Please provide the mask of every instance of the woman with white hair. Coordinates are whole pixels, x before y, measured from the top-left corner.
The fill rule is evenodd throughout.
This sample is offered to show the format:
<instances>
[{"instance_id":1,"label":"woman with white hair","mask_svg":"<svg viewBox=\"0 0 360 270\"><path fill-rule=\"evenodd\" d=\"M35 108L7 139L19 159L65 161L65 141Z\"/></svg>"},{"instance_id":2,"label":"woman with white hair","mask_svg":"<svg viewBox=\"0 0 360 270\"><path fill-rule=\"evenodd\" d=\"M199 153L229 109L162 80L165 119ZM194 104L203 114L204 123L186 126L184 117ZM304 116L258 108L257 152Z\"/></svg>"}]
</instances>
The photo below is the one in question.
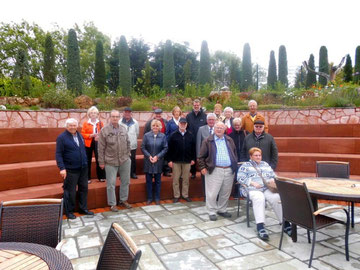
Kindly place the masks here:
<instances>
[{"instance_id":1,"label":"woman with white hair","mask_svg":"<svg viewBox=\"0 0 360 270\"><path fill-rule=\"evenodd\" d=\"M225 107L224 112L224 117L225 117L223 121L225 124L227 128L226 130L226 134L229 135L233 130L233 118L234 120L233 113L233 109L230 107Z\"/></svg>"},{"instance_id":2,"label":"woman with white hair","mask_svg":"<svg viewBox=\"0 0 360 270\"><path fill-rule=\"evenodd\" d=\"M84 139L88 165L88 183L91 183L91 167L93 152L95 153L96 167L97 177L100 182L104 182L106 177L105 174L105 170L101 169L99 165L98 158L98 140L100 131L104 126L103 122L100 121L98 117L100 112L98 110L94 105L87 110L88 121L83 123L81 133Z\"/></svg>"}]
</instances>

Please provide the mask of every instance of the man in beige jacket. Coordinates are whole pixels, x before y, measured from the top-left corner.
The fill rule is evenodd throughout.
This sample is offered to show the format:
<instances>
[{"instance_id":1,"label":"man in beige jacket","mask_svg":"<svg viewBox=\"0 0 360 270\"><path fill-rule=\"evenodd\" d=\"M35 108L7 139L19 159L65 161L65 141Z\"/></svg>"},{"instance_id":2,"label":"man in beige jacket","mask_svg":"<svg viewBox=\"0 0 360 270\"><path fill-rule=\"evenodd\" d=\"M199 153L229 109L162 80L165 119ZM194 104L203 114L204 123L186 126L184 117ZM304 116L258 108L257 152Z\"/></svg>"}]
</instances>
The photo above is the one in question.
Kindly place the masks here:
<instances>
[{"instance_id":1,"label":"man in beige jacket","mask_svg":"<svg viewBox=\"0 0 360 270\"><path fill-rule=\"evenodd\" d=\"M107 184L107 196L108 204L113 212L117 212L115 188L116 184L116 178L118 171L121 179L119 195L119 204L124 206L129 209L132 206L127 202L128 198L130 177L130 169L131 165L130 154L130 143L126 128L119 124L120 112L116 110L112 110L110 114L110 123L101 130L98 143L98 159L100 168L105 168Z\"/></svg>"}]
</instances>

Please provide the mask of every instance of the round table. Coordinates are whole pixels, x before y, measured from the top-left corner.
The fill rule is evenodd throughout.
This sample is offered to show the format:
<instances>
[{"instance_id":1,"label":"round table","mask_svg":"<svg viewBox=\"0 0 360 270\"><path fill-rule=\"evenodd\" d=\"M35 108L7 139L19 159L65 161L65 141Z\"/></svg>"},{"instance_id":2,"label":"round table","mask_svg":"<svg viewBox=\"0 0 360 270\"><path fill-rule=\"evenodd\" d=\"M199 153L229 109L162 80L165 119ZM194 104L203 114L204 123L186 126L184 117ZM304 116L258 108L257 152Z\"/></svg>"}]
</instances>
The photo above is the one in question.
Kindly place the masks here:
<instances>
[{"instance_id":1,"label":"round table","mask_svg":"<svg viewBox=\"0 0 360 270\"><path fill-rule=\"evenodd\" d=\"M37 244L30 243L16 242L0 242L0 269L4 269L9 266L17 267L13 269L33 269L37 267L44 270L46 269L53 270L71 270L73 269L72 265L70 261L64 254L57 250L51 247Z\"/></svg>"}]
</instances>

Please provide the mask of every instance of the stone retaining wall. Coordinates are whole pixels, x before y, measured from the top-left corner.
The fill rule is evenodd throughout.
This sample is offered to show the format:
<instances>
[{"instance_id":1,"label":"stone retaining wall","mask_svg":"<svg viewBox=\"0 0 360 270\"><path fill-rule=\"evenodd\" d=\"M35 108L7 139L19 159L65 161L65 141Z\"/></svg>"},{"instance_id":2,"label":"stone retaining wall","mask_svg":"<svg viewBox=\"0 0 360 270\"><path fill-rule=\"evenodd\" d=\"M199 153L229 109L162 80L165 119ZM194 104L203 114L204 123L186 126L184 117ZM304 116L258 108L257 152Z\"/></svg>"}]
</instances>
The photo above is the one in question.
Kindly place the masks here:
<instances>
[{"instance_id":1,"label":"stone retaining wall","mask_svg":"<svg viewBox=\"0 0 360 270\"><path fill-rule=\"evenodd\" d=\"M360 108L331 108L327 109L282 110L262 111L259 112L263 114L270 125L306 124L310 125L329 124L358 124L360 121ZM87 121L86 111L0 111L0 128L51 128L64 127L65 120L71 117L77 119L81 124L85 121ZM138 120L140 125L144 125L147 121L153 117L153 112L133 112L133 117ZM101 120L107 123L109 120L109 112L101 112L100 115ZM246 111L236 111L234 114L235 117L242 116L248 112ZM167 112L162 114L169 119L171 118L171 112Z\"/></svg>"}]
</instances>

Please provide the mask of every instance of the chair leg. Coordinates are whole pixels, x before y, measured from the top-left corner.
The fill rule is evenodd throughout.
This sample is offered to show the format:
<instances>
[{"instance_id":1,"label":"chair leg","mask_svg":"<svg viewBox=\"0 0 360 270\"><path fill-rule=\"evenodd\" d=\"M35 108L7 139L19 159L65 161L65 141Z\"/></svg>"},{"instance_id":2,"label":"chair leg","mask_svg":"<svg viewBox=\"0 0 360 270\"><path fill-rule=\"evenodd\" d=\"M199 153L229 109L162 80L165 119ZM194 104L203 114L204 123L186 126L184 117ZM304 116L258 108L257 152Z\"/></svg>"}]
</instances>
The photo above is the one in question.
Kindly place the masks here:
<instances>
[{"instance_id":1,"label":"chair leg","mask_svg":"<svg viewBox=\"0 0 360 270\"><path fill-rule=\"evenodd\" d=\"M237 217L239 217L240 205L240 196L238 196L237 200L238 200L237 204L238 203L237 213Z\"/></svg>"},{"instance_id":2,"label":"chair leg","mask_svg":"<svg viewBox=\"0 0 360 270\"><path fill-rule=\"evenodd\" d=\"M348 212L347 213L345 209L344 210L347 216L347 220L345 226L346 224L345 237L345 250L346 260L349 261L349 253L348 244L349 230L350 224L349 226L350 220Z\"/></svg>"},{"instance_id":3,"label":"chair leg","mask_svg":"<svg viewBox=\"0 0 360 270\"><path fill-rule=\"evenodd\" d=\"M310 231L308 229L307 231L308 243L311 243L310 235Z\"/></svg>"},{"instance_id":4,"label":"chair leg","mask_svg":"<svg viewBox=\"0 0 360 270\"><path fill-rule=\"evenodd\" d=\"M313 256L314 250L316 239L316 230L314 229L312 230L313 234L312 245L310 257L309 262L308 268L312 268L311 267Z\"/></svg>"},{"instance_id":5,"label":"chair leg","mask_svg":"<svg viewBox=\"0 0 360 270\"><path fill-rule=\"evenodd\" d=\"M351 202L351 215L350 213L351 219L351 227L354 228L354 202Z\"/></svg>"},{"instance_id":6,"label":"chair leg","mask_svg":"<svg viewBox=\"0 0 360 270\"><path fill-rule=\"evenodd\" d=\"M286 219L283 219L281 233L280 241L279 246L279 250L281 250L282 244L283 236L285 225L284 226L285 220Z\"/></svg>"},{"instance_id":7,"label":"chair leg","mask_svg":"<svg viewBox=\"0 0 360 270\"><path fill-rule=\"evenodd\" d=\"M246 213L247 223L247 227L250 227L249 215L250 201L250 200L247 196L246 209Z\"/></svg>"}]
</instances>

